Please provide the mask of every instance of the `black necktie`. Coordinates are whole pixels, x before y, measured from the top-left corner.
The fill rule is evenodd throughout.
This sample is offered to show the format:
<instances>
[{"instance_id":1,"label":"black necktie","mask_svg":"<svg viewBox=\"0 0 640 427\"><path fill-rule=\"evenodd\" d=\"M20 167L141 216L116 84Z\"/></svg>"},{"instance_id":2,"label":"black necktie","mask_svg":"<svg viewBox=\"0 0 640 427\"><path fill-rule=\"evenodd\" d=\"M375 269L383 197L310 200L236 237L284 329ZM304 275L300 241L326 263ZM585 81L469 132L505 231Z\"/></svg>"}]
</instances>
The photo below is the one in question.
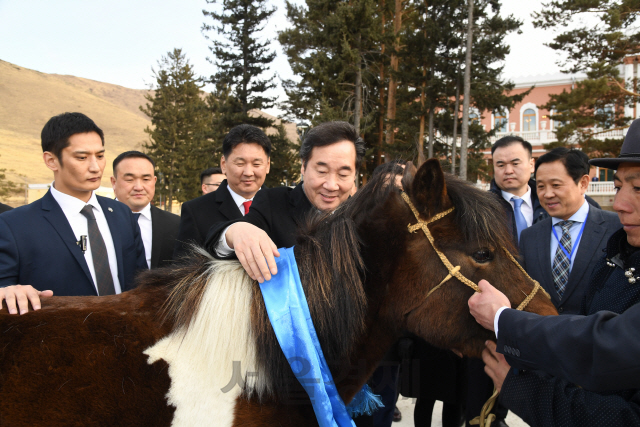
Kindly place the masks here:
<instances>
[{"instance_id":1,"label":"black necktie","mask_svg":"<svg viewBox=\"0 0 640 427\"><path fill-rule=\"evenodd\" d=\"M109 264L107 249L100 231L91 205L86 205L80 212L87 218L89 239L97 284L98 294L99 296L115 294L113 279Z\"/></svg>"},{"instance_id":2,"label":"black necktie","mask_svg":"<svg viewBox=\"0 0 640 427\"><path fill-rule=\"evenodd\" d=\"M138 221L141 214L142 213L133 213L135 220Z\"/></svg>"}]
</instances>

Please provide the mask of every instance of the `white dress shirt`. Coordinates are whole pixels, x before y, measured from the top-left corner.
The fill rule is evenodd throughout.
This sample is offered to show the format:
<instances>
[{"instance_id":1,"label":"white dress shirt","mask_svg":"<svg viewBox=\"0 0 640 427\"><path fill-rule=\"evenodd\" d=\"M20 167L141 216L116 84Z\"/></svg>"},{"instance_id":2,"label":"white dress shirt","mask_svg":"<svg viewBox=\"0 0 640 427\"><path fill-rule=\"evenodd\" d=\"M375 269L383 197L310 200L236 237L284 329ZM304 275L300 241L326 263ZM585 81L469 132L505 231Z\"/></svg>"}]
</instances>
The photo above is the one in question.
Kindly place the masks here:
<instances>
[{"instance_id":1,"label":"white dress shirt","mask_svg":"<svg viewBox=\"0 0 640 427\"><path fill-rule=\"evenodd\" d=\"M227 256L233 253L234 249L230 248L226 241L226 233L229 227L227 227L222 233L217 245L215 249L217 255L222 257ZM252 201L255 196L250 199L246 199L236 193L227 185L227 188L242 215L245 216L243 203L246 201Z\"/></svg>"},{"instance_id":2,"label":"white dress shirt","mask_svg":"<svg viewBox=\"0 0 640 427\"><path fill-rule=\"evenodd\" d=\"M568 219L574 221L569 231L571 236L572 244L571 250L567 251L570 253L573 251L571 255L569 272L571 272L580 242L582 235L577 241L581 229L588 216L589 210L589 204L585 199L582 206ZM558 246L558 240L562 238L562 227L556 225L564 220L558 218L552 217L552 225L555 229L558 239L556 239L552 229L551 234L550 251L551 259L550 261L553 269L553 263Z\"/></svg>"},{"instance_id":3,"label":"white dress shirt","mask_svg":"<svg viewBox=\"0 0 640 427\"><path fill-rule=\"evenodd\" d=\"M513 197L520 198L524 201L521 206L521 211L529 228L533 222L533 209L531 197L531 188L527 185L527 192L521 197L505 191L501 191L502 197L511 204L513 210L514 208L514 202L511 200Z\"/></svg>"},{"instance_id":4,"label":"white dress shirt","mask_svg":"<svg viewBox=\"0 0 640 427\"><path fill-rule=\"evenodd\" d=\"M138 218L138 221L145 250L145 256L147 264L150 269L151 258L152 242L152 220L151 215L150 204L149 204L139 212L140 214Z\"/></svg>"},{"instance_id":5,"label":"white dress shirt","mask_svg":"<svg viewBox=\"0 0 640 427\"><path fill-rule=\"evenodd\" d=\"M61 208L71 227L75 235L76 241L80 241L82 236L88 236L88 221L86 217L80 213L86 204L92 205L97 224L105 244L107 251L108 259L113 281L115 293L117 294L121 293L121 286L119 282L118 275L117 259L114 244L106 218L101 206L98 202L95 193L92 193L91 197L87 203L79 199L54 189L55 181L50 188L53 197ZM87 249L84 255L97 292L95 268L94 267L91 248L91 242L87 238Z\"/></svg>"}]
</instances>

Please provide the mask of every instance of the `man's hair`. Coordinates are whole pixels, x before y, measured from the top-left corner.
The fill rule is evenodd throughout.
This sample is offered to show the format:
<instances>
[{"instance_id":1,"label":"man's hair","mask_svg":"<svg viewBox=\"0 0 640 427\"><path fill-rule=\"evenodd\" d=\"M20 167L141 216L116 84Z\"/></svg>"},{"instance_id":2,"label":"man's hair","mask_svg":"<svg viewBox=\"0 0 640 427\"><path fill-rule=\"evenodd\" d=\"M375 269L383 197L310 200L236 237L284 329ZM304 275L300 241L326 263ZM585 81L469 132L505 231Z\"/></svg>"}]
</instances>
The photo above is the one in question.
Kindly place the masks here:
<instances>
[{"instance_id":1,"label":"man's hair","mask_svg":"<svg viewBox=\"0 0 640 427\"><path fill-rule=\"evenodd\" d=\"M201 184L203 184L205 178L214 174L223 174L223 173L220 167L212 167L207 169L206 169L200 173L200 176Z\"/></svg>"},{"instance_id":2,"label":"man's hair","mask_svg":"<svg viewBox=\"0 0 640 427\"><path fill-rule=\"evenodd\" d=\"M69 138L75 134L93 132L97 133L100 137L104 147L104 133L90 118L83 114L78 112L70 113L67 112L50 118L43 128L41 134L41 144L43 152L50 152L57 157L62 166L61 152L70 145Z\"/></svg>"},{"instance_id":3,"label":"man's hair","mask_svg":"<svg viewBox=\"0 0 640 427\"><path fill-rule=\"evenodd\" d=\"M146 154L142 152L133 150L135 151L128 151L124 152L117 156L113 162L113 175L117 178L116 168L119 163L123 160L130 158L140 158L148 160L152 165L155 170L155 162Z\"/></svg>"},{"instance_id":4,"label":"man's hair","mask_svg":"<svg viewBox=\"0 0 640 427\"><path fill-rule=\"evenodd\" d=\"M225 137L222 145L224 158L227 158L236 146L242 143L254 143L260 145L264 150L267 156L270 156L271 148L272 147L271 142L267 135L258 127L246 124L242 124L232 128Z\"/></svg>"},{"instance_id":5,"label":"man's hair","mask_svg":"<svg viewBox=\"0 0 640 427\"><path fill-rule=\"evenodd\" d=\"M568 149L564 147L560 147L552 150L538 158L535 165L535 170L536 174L540 165L557 161L561 161L565 168L568 174L574 181L577 184L584 175L588 175L590 168L588 156L580 150L576 149Z\"/></svg>"},{"instance_id":6,"label":"man's hair","mask_svg":"<svg viewBox=\"0 0 640 427\"><path fill-rule=\"evenodd\" d=\"M311 156L312 149L315 147L327 146L345 140L351 141L354 145L356 150L356 160L355 165L357 170L359 168L366 151L364 140L359 136L357 131L354 126L346 122L338 121L326 122L314 127L307 132L301 145L300 152L300 157L305 168Z\"/></svg>"},{"instance_id":7,"label":"man's hair","mask_svg":"<svg viewBox=\"0 0 640 427\"><path fill-rule=\"evenodd\" d=\"M519 136L506 136L501 138L494 143L491 149L491 154L494 154L495 150L512 145L516 143L520 143L528 152L530 158L532 155L532 145Z\"/></svg>"}]
</instances>

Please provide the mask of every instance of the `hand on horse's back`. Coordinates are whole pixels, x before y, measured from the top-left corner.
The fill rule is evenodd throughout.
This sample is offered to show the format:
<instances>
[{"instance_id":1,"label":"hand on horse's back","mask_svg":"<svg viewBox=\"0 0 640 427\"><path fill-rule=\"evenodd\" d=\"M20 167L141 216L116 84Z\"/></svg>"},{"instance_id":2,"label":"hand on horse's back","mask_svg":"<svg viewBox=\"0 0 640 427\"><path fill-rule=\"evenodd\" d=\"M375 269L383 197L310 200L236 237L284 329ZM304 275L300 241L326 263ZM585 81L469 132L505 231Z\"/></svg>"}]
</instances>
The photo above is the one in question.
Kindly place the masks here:
<instances>
[{"instance_id":1,"label":"hand on horse's back","mask_svg":"<svg viewBox=\"0 0 640 427\"><path fill-rule=\"evenodd\" d=\"M494 319L497 311L502 307L512 307L509 299L502 293L485 280L479 280L478 285L480 291L473 294L468 302L471 313L478 323L485 328L494 331Z\"/></svg>"},{"instance_id":2,"label":"hand on horse's back","mask_svg":"<svg viewBox=\"0 0 640 427\"><path fill-rule=\"evenodd\" d=\"M251 224L243 222L237 222L229 227L226 233L226 240L230 248L234 249L237 257L246 271L252 279L257 280L262 283L266 280L270 280L272 275L277 274L277 269L274 257L280 256L276 246L266 232Z\"/></svg>"},{"instance_id":3,"label":"hand on horse's back","mask_svg":"<svg viewBox=\"0 0 640 427\"><path fill-rule=\"evenodd\" d=\"M30 285L18 285L20 284L0 288L0 309L2 309L2 301L4 301L10 314L18 314L18 308L21 315L27 313L29 309L29 301L35 311L41 309L40 297L44 298L53 296L53 291L49 290L39 291Z\"/></svg>"}]
</instances>

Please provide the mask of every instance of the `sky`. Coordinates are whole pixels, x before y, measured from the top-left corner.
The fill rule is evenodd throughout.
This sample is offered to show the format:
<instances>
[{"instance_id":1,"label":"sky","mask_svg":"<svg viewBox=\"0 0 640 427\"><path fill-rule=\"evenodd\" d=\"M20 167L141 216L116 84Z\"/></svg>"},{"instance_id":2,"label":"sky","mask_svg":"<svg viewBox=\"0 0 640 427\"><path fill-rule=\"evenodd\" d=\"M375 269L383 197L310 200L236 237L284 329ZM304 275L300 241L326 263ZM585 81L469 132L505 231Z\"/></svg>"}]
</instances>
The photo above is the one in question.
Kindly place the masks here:
<instances>
[{"instance_id":1,"label":"sky","mask_svg":"<svg viewBox=\"0 0 640 427\"><path fill-rule=\"evenodd\" d=\"M181 48L199 76L211 76L216 68L207 59L211 54L208 41L200 30L205 19L201 10L220 6L207 4L205 0L110 0L106 1L86 0L0 0L0 59L24 67L47 73L66 74L138 89L148 88L154 81L152 70L160 59L175 48ZM522 35L512 34L505 39L512 49L505 63L504 75L510 79L530 75L556 74L560 69L555 63L560 57L543 43L553 40L553 33L532 28L530 13L543 8L541 0L503 0L502 15L512 14L523 22ZM285 0L271 0L270 4L278 9L260 36L275 40L278 31L289 26L285 13ZM294 77L284 53L277 40L273 42L278 57L272 62L272 72L285 79ZM280 86L271 93L281 101L287 98ZM278 108L266 111L278 115ZM303 0L292 0L299 3Z\"/></svg>"}]
</instances>

